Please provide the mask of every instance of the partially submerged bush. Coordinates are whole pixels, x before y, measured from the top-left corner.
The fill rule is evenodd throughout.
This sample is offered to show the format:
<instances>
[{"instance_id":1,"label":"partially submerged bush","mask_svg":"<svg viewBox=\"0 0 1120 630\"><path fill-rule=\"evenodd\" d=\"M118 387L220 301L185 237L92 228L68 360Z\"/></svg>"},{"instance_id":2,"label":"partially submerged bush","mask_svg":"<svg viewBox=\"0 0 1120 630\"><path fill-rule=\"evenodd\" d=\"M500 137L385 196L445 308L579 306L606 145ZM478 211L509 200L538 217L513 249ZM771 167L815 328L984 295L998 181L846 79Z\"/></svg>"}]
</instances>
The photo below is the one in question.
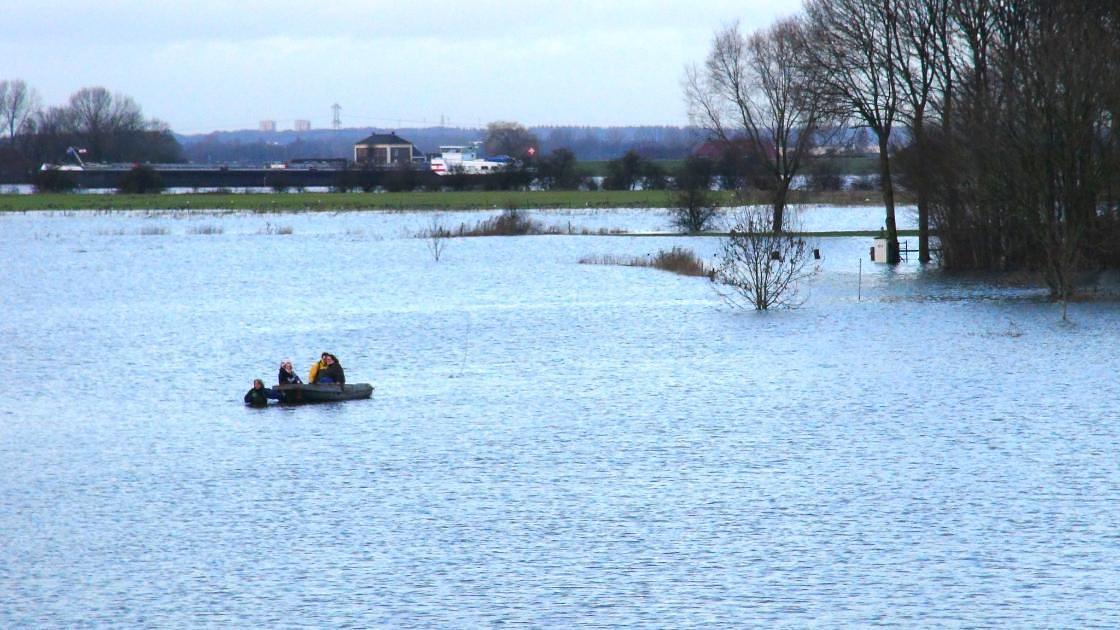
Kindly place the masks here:
<instances>
[{"instance_id":1,"label":"partially submerged bush","mask_svg":"<svg viewBox=\"0 0 1120 630\"><path fill-rule=\"evenodd\" d=\"M719 265L713 274L718 293L732 306L745 309L766 310L773 308L793 308L801 304L798 292L799 282L815 274L818 269L811 261L811 249L805 239L793 231L773 232L768 209L758 206L746 206L740 210L728 238L723 240Z\"/></svg>"}]
</instances>

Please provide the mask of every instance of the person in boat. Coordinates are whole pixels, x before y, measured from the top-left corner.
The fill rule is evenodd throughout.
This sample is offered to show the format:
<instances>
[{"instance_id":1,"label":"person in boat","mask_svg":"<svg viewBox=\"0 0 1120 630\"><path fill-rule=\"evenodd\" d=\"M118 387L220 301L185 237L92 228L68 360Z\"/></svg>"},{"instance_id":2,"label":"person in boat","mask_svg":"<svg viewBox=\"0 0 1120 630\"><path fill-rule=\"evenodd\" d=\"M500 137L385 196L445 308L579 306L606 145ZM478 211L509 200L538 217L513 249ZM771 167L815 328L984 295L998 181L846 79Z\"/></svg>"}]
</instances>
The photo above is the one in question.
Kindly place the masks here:
<instances>
[{"instance_id":1,"label":"person in boat","mask_svg":"<svg viewBox=\"0 0 1120 630\"><path fill-rule=\"evenodd\" d=\"M281 362L278 374L278 384L281 385L299 384L303 382L294 371L291 361L292 360L286 359Z\"/></svg>"},{"instance_id":2,"label":"person in boat","mask_svg":"<svg viewBox=\"0 0 1120 630\"><path fill-rule=\"evenodd\" d=\"M327 365L317 371L315 383L320 384L329 383L343 385L345 384L345 377L343 369L337 358L332 354L324 352L322 361Z\"/></svg>"},{"instance_id":3,"label":"person in boat","mask_svg":"<svg viewBox=\"0 0 1120 630\"><path fill-rule=\"evenodd\" d=\"M318 382L317 379L319 371L327 367L326 360L330 353L323 352L319 360L314 363L310 368L308 382L313 384Z\"/></svg>"},{"instance_id":4,"label":"person in boat","mask_svg":"<svg viewBox=\"0 0 1120 630\"><path fill-rule=\"evenodd\" d=\"M254 379L252 387L244 396L244 402L248 405L254 407L262 407L267 406L269 398L275 398L274 392L270 389L265 387L262 379Z\"/></svg>"}]
</instances>

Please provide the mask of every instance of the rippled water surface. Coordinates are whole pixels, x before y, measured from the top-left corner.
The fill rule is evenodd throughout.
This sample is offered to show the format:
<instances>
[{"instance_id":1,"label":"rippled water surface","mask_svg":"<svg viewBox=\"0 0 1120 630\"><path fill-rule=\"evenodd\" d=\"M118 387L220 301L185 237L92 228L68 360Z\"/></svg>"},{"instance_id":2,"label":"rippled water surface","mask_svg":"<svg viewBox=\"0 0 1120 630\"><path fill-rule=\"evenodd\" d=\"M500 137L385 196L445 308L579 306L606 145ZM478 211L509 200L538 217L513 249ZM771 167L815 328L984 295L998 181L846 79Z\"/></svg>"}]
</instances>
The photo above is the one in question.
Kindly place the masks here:
<instances>
[{"instance_id":1,"label":"rippled water surface","mask_svg":"<svg viewBox=\"0 0 1120 630\"><path fill-rule=\"evenodd\" d=\"M869 238L822 239L822 272L807 286L802 309L761 315L724 308L707 281L652 270L577 264L588 255L642 255L680 244L710 258L718 239L571 235L451 240L438 263L415 232L433 221L425 214L187 215L0 215L0 344L8 371L0 398L0 627L115 625L474 627L511 623L545 627L811 625L1114 627L1120 623L1119 308L1106 299L1072 304L1068 325L1038 289L987 279L948 278L907 263L894 271L865 261ZM273 379L279 359L290 356L302 370L324 349L339 355L350 379L376 385L373 399L332 405L247 410L240 402L251 378ZM663 212L540 213L551 224L581 229L668 230ZM874 209L810 208L801 217L809 229L876 229L882 220ZM476 221L486 213L439 214L444 224Z\"/></svg>"}]
</instances>

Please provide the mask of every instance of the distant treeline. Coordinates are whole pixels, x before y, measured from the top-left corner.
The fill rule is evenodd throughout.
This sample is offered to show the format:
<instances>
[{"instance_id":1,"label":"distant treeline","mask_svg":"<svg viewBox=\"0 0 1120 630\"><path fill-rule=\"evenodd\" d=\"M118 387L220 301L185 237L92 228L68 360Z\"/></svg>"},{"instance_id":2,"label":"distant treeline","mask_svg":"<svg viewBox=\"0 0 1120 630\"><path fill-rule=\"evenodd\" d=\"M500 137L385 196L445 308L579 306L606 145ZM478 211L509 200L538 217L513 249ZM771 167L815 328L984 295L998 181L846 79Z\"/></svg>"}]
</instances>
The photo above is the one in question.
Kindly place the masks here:
<instances>
[{"instance_id":1,"label":"distant treeline","mask_svg":"<svg viewBox=\"0 0 1120 630\"><path fill-rule=\"evenodd\" d=\"M79 161L102 163L175 163L255 165L309 158L353 158L353 145L370 134L390 131L369 127L344 129L270 132L246 130L193 135L174 134L164 122L145 118L139 105L128 96L111 93L103 87L81 88L62 106L42 107L36 92L20 80L1 80L0 85L0 183L29 182L42 164L72 164ZM632 126L614 127L568 126L524 127L515 123L496 122L482 128L432 127L395 130L423 153L432 155L443 145L464 145L483 141L489 154L504 153L514 155L532 169L547 164L545 157L566 150L564 159L600 163L596 175L607 176L600 165L630 154L648 161L680 161L704 148L710 135L703 129L685 126ZM850 130L841 135L849 146L843 152L854 153L867 144L865 130ZM519 149L494 143L496 132L513 130L514 140L527 139ZM34 178L52 188L66 185L63 177ZM568 190L576 186L570 179L558 183ZM658 176L654 176L649 183L635 186L657 187ZM523 151L531 145L536 156L527 156ZM746 170L738 175L740 179L754 176ZM723 151L718 147L709 154Z\"/></svg>"},{"instance_id":2,"label":"distant treeline","mask_svg":"<svg viewBox=\"0 0 1120 630\"><path fill-rule=\"evenodd\" d=\"M765 192L771 183L750 160L730 152L717 159L694 155L682 160L649 160L631 149L620 158L596 163L592 173L566 149L557 149L546 155L515 161L506 169L483 174L453 171L442 176L429 169L403 163L393 168L368 168L354 164L343 170L262 169L246 170L215 168L211 172L175 169L159 171L148 165L135 165L131 169L115 170L96 169L80 171L53 169L34 171L30 180L39 192L64 192L80 188L111 188L126 194L157 193L169 186L202 188L267 187L277 192L301 192L308 188L325 186L338 193L348 192L555 191L689 191L693 196L703 191ZM801 187L808 191L871 190L878 185L874 180L856 179L847 183L839 174L851 165L852 160L825 158L814 164Z\"/></svg>"},{"instance_id":3,"label":"distant treeline","mask_svg":"<svg viewBox=\"0 0 1120 630\"><path fill-rule=\"evenodd\" d=\"M64 105L42 108L36 92L20 80L0 80L0 175L6 181L26 181L26 176L41 164L77 160L103 162L181 162L183 158L180 145L166 124L158 120L145 118L139 105L130 97L112 93L101 87L83 88L74 93Z\"/></svg>"},{"instance_id":4,"label":"distant treeline","mask_svg":"<svg viewBox=\"0 0 1120 630\"><path fill-rule=\"evenodd\" d=\"M231 164L259 164L307 158L353 158L353 145L371 134L389 131L370 127L271 132L245 130L193 135L174 134L165 122L145 118L139 105L129 96L111 93L103 87L80 88L64 105L43 107L36 91L21 80L0 80L0 182L23 182L43 163L103 162ZM578 160L597 161L616 159L632 150L646 159L665 160L684 159L704 138L704 131L693 127L661 126L589 127L528 127L536 148L542 155L558 149L570 150ZM488 128L429 127L394 130L425 154L437 153L441 145L465 145L487 139Z\"/></svg>"},{"instance_id":5,"label":"distant treeline","mask_svg":"<svg viewBox=\"0 0 1120 630\"><path fill-rule=\"evenodd\" d=\"M284 161L303 158L353 158L353 145L373 133L384 133L391 130L369 127L332 130L289 131L267 132L248 130L177 136L187 160L196 163L258 163ZM649 159L682 159L704 138L703 131L693 127L657 126L634 126L630 127L529 127L528 131L539 141L539 148L544 154L560 148L570 149L579 160L613 160L632 150ZM426 154L436 153L441 145L465 145L486 139L487 128L428 127L392 130Z\"/></svg>"}]
</instances>

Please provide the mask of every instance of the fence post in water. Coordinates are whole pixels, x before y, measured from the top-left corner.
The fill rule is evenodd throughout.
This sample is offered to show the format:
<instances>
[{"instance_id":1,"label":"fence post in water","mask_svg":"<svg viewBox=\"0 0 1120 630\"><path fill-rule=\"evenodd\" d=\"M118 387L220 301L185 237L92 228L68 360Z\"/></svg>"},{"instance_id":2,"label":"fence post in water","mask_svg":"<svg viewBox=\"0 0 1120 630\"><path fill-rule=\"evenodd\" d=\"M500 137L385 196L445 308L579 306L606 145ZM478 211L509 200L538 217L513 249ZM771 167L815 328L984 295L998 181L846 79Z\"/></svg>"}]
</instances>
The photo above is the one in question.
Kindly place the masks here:
<instances>
[{"instance_id":1,"label":"fence post in water","mask_svg":"<svg viewBox=\"0 0 1120 630\"><path fill-rule=\"evenodd\" d=\"M862 258L859 258L859 269L857 289L857 302L861 301L862 277Z\"/></svg>"}]
</instances>

